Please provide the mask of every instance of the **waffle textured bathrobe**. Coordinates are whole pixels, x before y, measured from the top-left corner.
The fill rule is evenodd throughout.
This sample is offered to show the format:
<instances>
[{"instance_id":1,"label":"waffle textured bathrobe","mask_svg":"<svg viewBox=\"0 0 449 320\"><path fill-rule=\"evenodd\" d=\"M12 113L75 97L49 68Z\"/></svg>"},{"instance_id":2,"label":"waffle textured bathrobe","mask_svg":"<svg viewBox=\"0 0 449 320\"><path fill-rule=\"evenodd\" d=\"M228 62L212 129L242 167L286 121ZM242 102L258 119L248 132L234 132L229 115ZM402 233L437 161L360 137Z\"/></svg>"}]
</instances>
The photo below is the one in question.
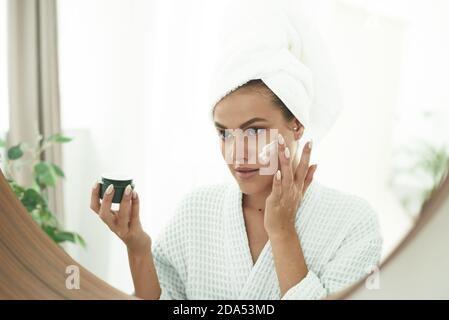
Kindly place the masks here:
<instances>
[{"instance_id":1,"label":"waffle textured bathrobe","mask_svg":"<svg viewBox=\"0 0 449 320\"><path fill-rule=\"evenodd\" d=\"M242 209L242 193L236 183L220 184L197 188L188 194L180 203L173 217L153 244L152 251L162 291L161 299L318 299L344 288L370 273L379 262L382 242L376 214L366 201L356 196L340 192L313 181L306 193L297 212L296 227L309 271L306 277L289 290L281 297L270 242L268 241L254 264L250 252Z\"/></svg>"}]
</instances>

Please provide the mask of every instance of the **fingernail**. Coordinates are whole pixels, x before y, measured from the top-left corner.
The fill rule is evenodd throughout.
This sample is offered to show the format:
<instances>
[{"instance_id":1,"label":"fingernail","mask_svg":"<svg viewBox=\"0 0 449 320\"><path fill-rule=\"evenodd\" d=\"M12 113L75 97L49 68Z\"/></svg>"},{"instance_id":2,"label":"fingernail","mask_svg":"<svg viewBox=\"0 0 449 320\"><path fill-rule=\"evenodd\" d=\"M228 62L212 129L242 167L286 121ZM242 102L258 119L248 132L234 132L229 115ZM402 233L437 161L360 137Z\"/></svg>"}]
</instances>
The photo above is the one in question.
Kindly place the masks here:
<instances>
[{"instance_id":1,"label":"fingernail","mask_svg":"<svg viewBox=\"0 0 449 320\"><path fill-rule=\"evenodd\" d=\"M131 192L131 187L132 186L128 185L127 186L125 189L125 195L128 196L129 196L129 195Z\"/></svg>"},{"instance_id":2,"label":"fingernail","mask_svg":"<svg viewBox=\"0 0 449 320\"><path fill-rule=\"evenodd\" d=\"M113 190L114 189L113 184L110 184L106 190L105 194L106 193L107 194L111 194Z\"/></svg>"},{"instance_id":3,"label":"fingernail","mask_svg":"<svg viewBox=\"0 0 449 320\"><path fill-rule=\"evenodd\" d=\"M281 172L279 169L276 174L276 178L277 180L281 180Z\"/></svg>"},{"instance_id":4,"label":"fingernail","mask_svg":"<svg viewBox=\"0 0 449 320\"><path fill-rule=\"evenodd\" d=\"M311 150L313 146L313 142L311 139L309 142L309 149Z\"/></svg>"},{"instance_id":5,"label":"fingernail","mask_svg":"<svg viewBox=\"0 0 449 320\"><path fill-rule=\"evenodd\" d=\"M136 191L133 191L132 196L133 199L136 199L137 198L137 194Z\"/></svg>"},{"instance_id":6,"label":"fingernail","mask_svg":"<svg viewBox=\"0 0 449 320\"><path fill-rule=\"evenodd\" d=\"M285 141L284 140L284 139L281 134L278 134L278 140L279 144L283 145Z\"/></svg>"},{"instance_id":7,"label":"fingernail","mask_svg":"<svg viewBox=\"0 0 449 320\"><path fill-rule=\"evenodd\" d=\"M284 152L285 154L285 156L288 160L290 157L290 152L288 147L286 147Z\"/></svg>"},{"instance_id":8,"label":"fingernail","mask_svg":"<svg viewBox=\"0 0 449 320\"><path fill-rule=\"evenodd\" d=\"M95 189L97 187L98 183L98 182L96 179L93 185L92 189Z\"/></svg>"}]
</instances>

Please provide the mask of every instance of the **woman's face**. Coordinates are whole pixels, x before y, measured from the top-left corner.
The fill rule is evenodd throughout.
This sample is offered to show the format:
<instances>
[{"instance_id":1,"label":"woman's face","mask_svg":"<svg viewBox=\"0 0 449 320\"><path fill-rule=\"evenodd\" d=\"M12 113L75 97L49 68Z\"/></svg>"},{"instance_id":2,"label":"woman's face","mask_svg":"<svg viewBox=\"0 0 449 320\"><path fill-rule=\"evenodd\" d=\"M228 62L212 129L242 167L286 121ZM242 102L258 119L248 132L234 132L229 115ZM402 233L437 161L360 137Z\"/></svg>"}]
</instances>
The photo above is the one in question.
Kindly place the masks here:
<instances>
[{"instance_id":1,"label":"woman's face","mask_svg":"<svg viewBox=\"0 0 449 320\"><path fill-rule=\"evenodd\" d=\"M272 103L269 94L247 89L239 89L226 97L215 106L214 113L214 123L219 136L222 154L232 174L238 183L242 192L249 195L271 190L274 171L260 169L271 167L279 168L277 152L268 158L277 162L270 164L264 163L257 155L262 151L262 147L277 138L270 134L270 129L276 129L283 137L292 154L296 154L297 142L302 135L302 130L296 130L292 128L301 128L299 120L286 121L280 108Z\"/></svg>"}]
</instances>

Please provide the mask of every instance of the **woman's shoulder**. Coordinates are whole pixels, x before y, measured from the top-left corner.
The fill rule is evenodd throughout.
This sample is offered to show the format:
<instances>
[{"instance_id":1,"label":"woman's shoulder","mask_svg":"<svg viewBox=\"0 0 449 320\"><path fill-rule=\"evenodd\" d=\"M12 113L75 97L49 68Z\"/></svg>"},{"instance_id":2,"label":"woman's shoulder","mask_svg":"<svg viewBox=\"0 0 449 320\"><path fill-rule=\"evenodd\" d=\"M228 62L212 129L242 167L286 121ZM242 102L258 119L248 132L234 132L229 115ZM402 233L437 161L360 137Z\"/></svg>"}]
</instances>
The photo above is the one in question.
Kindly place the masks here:
<instances>
[{"instance_id":1,"label":"woman's shoulder","mask_svg":"<svg viewBox=\"0 0 449 320\"><path fill-rule=\"evenodd\" d=\"M194 187L183 195L178 203L181 205L190 205L190 206L198 204L201 205L205 203L217 203L222 201L227 191L232 186L228 183L215 183L213 184L209 184L201 185Z\"/></svg>"},{"instance_id":2,"label":"woman's shoulder","mask_svg":"<svg viewBox=\"0 0 449 320\"><path fill-rule=\"evenodd\" d=\"M161 239L169 237L180 238L191 232L193 227L194 229L212 217L212 213L220 209L224 199L224 195L230 186L225 183L216 183L214 184L202 185L194 187L188 191L184 193L176 203L174 207L175 209L171 216L167 221L159 238Z\"/></svg>"},{"instance_id":3,"label":"woman's shoulder","mask_svg":"<svg viewBox=\"0 0 449 320\"><path fill-rule=\"evenodd\" d=\"M200 216L206 214L210 216L212 211L216 211L221 209L223 205L227 192L232 189L232 185L228 183L216 183L212 184L199 185L184 193L181 197L176 206L175 215L179 217L181 216L188 217Z\"/></svg>"}]
</instances>

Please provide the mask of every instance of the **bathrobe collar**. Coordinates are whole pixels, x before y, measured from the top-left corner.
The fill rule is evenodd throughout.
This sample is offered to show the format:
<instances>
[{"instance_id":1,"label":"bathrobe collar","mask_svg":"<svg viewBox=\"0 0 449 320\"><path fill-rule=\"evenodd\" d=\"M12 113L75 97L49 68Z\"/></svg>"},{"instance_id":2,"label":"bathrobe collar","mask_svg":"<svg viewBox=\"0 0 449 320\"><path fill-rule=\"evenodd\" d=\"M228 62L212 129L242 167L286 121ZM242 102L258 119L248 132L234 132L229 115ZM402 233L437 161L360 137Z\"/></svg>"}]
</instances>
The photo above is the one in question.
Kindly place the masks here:
<instances>
[{"instance_id":1,"label":"bathrobe collar","mask_svg":"<svg viewBox=\"0 0 449 320\"><path fill-rule=\"evenodd\" d=\"M230 276L234 287L235 299L280 299L280 290L274 262L270 240L268 240L258 257L257 261L253 263L247 234L245 224L242 206L242 199L243 195L237 183L233 182L226 191L223 216L225 217L224 222L225 234L229 235L226 249L227 253ZM316 182L312 181L302 200L302 204L298 209L296 216L297 226L305 203L310 201L316 187Z\"/></svg>"},{"instance_id":2,"label":"bathrobe collar","mask_svg":"<svg viewBox=\"0 0 449 320\"><path fill-rule=\"evenodd\" d=\"M279 299L279 288L272 255L271 244L269 240L265 245L258 257L257 261L253 264L243 213L242 204L242 193L237 183L232 183L227 191L224 209L226 234L229 234L228 241L227 252L230 276L234 279L233 280L235 299ZM257 283L259 285L253 286Z\"/></svg>"}]
</instances>

